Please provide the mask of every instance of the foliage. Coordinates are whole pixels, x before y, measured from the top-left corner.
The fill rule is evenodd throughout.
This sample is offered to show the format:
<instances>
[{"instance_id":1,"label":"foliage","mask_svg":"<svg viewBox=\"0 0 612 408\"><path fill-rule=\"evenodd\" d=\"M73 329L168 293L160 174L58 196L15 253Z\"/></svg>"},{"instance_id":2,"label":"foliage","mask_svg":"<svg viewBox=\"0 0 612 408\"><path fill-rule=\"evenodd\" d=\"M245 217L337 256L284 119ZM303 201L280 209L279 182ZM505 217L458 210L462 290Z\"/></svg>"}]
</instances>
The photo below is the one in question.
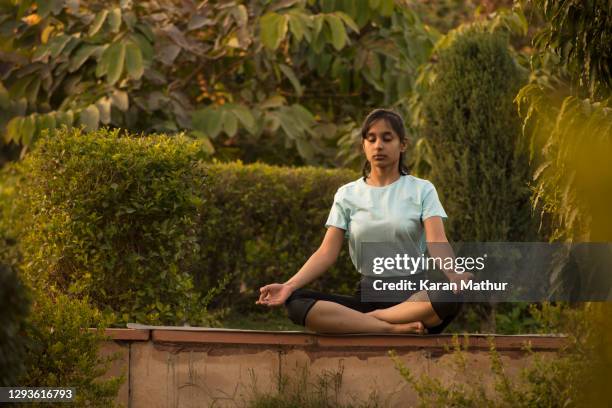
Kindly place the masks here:
<instances>
[{"instance_id":1,"label":"foliage","mask_svg":"<svg viewBox=\"0 0 612 408\"><path fill-rule=\"evenodd\" d=\"M29 309L29 299L25 288L16 274L13 269L5 265L0 264L0 309L2 312L0 315L0 386L17 386L16 380L24 368L23 363L24 346L21 337L21 333L25 328L25 319Z\"/></svg>"},{"instance_id":2,"label":"foliage","mask_svg":"<svg viewBox=\"0 0 612 408\"><path fill-rule=\"evenodd\" d=\"M210 318L202 297L194 289L190 271L198 261L197 222L203 203L199 196L204 182L204 174L198 160L201 155L201 143L187 140L184 136L129 137L117 131L102 130L88 134L66 128L41 141L37 149L13 170L20 178L19 189L14 191L14 213L20 214L17 233L20 249L23 255L22 271L34 288L43 288L51 283L63 292L79 295L88 295L95 306L115 310L120 322L133 321L148 323L209 323Z\"/></svg>"},{"instance_id":3,"label":"foliage","mask_svg":"<svg viewBox=\"0 0 612 408\"><path fill-rule=\"evenodd\" d=\"M609 366L612 356L611 342L612 330L609 320L610 306L605 304L591 304L584 309L573 309L558 305L543 304L539 308L532 306L533 315L542 327L567 334L566 345L554 356L532 354L528 343L524 352L530 354L531 362L515 377L507 373L502 360L495 348L494 338L490 338L490 372L477 372L471 368L466 358L467 340L463 346L456 335L453 340L453 376L456 380L447 385L427 374L416 377L391 350L390 356L400 374L418 394L420 406L485 407L599 407L609 406ZM487 385L486 377L490 377L491 386Z\"/></svg>"},{"instance_id":4,"label":"foliage","mask_svg":"<svg viewBox=\"0 0 612 408\"><path fill-rule=\"evenodd\" d=\"M608 0L595 0L587 2L554 0L533 0L534 5L541 11L547 24L538 32L534 39L534 45L536 49L553 53L558 59L558 65L567 72L570 82L575 85L573 94L580 98L588 97L595 100L608 98L612 96L612 39L612 11ZM536 59L543 54L536 54Z\"/></svg>"},{"instance_id":5,"label":"foliage","mask_svg":"<svg viewBox=\"0 0 612 408\"><path fill-rule=\"evenodd\" d=\"M518 142L520 129L518 116L512 103L514 97L525 77L508 50L507 37L499 33L489 33L476 26L463 30L447 47L440 50L435 68L435 79L423 101L424 126L423 133L432 153L428 160L432 168L430 177L438 189L449 216L448 226L449 236L456 241L523 241L529 234L528 190L524 186L528 178L526 157L520 153Z\"/></svg>"},{"instance_id":6,"label":"foliage","mask_svg":"<svg viewBox=\"0 0 612 408\"><path fill-rule=\"evenodd\" d=\"M118 358L117 354L104 357L99 355L100 345L105 338L104 329L111 322L111 318L102 314L88 304L87 297L81 300L72 298L51 288L35 290L34 301L28 329L26 333L27 353L25 360L26 374L18 381L18 386L39 387L76 387L75 405L79 406L98 407L108 407L115 406L114 401L120 386L125 379L125 375L104 380L99 377L108 371L112 362ZM93 327L97 330L87 330Z\"/></svg>"},{"instance_id":7,"label":"foliage","mask_svg":"<svg viewBox=\"0 0 612 408\"><path fill-rule=\"evenodd\" d=\"M542 218L550 223L553 230L550 240L608 241L612 235L612 225L604 211L612 202L611 180L612 176L608 166L603 165L612 152L612 113L610 105L610 41L604 41L612 35L609 26L611 15L607 2L594 1L589 8L580 3L552 1L548 2L533 1L544 17L545 24L533 40L536 51L531 59L533 75L529 84L522 88L516 98L523 121L523 135L530 148L530 159L537 165L533 175L533 208L539 210Z\"/></svg>"},{"instance_id":8,"label":"foliage","mask_svg":"<svg viewBox=\"0 0 612 408\"><path fill-rule=\"evenodd\" d=\"M282 282L297 272L320 243L325 231L324 224L332 204L334 194L338 187L359 177L356 172L341 170L329 170L308 167L294 168L275 167L262 164L244 165L240 163L219 163L206 166L209 177L205 193L205 202L199 234L201 245L200 259L195 276L197 285L203 290L215 284L222 272L227 272L236 277L238 284L225 290L227 296L218 300L239 310L254 309L259 287L270 282ZM351 293L358 279L358 275L344 249L337 263L313 284L313 288ZM241 296L228 296L233 292Z\"/></svg>"},{"instance_id":9,"label":"foliage","mask_svg":"<svg viewBox=\"0 0 612 408\"><path fill-rule=\"evenodd\" d=\"M553 232L551 239L573 239L592 241L607 241L612 231L612 225L607 214L612 202L612 173L609 166L604 164L609 158L612 151L612 109L603 102L594 102L570 96L564 98L560 106L555 98L536 84L531 84L524 87L516 98L519 104L519 110L525 121L524 127L530 146L531 159L539 165L533 173L533 205L541 211L542 219L550 213Z\"/></svg>"},{"instance_id":10,"label":"foliage","mask_svg":"<svg viewBox=\"0 0 612 408\"><path fill-rule=\"evenodd\" d=\"M346 157L336 158L336 143L339 139L346 155L350 156L354 141L348 136L367 110L384 105L391 105L410 92L417 65L425 62L438 33L423 24L407 4L388 0L372 1L362 4L356 0L293 0L279 3L256 0L199 3L194 0L160 2L153 0L135 2L124 0L110 4L97 0L80 1L2 0L0 4L0 45L6 68L0 84L1 127L5 128L4 139L27 147L40 137L42 130L67 125L84 125L90 131L103 124L144 132L173 132L183 129L204 140L209 152L216 149L220 158L242 157L247 160L266 159L271 162L333 164L351 159Z\"/></svg>"},{"instance_id":11,"label":"foliage","mask_svg":"<svg viewBox=\"0 0 612 408\"><path fill-rule=\"evenodd\" d=\"M353 401L343 404L339 399L344 370L344 366L340 363L337 370L326 370L312 378L310 374L308 365L301 366L297 365L291 375L282 375L275 381L280 385L276 393L263 393L257 388L256 377L252 377L252 398L244 405L253 408L308 408L327 407L332 408L375 407L381 406L380 397L375 392L370 395L367 401Z\"/></svg>"},{"instance_id":12,"label":"foliage","mask_svg":"<svg viewBox=\"0 0 612 408\"><path fill-rule=\"evenodd\" d=\"M91 133L64 129L43 140L25 160L5 171L4 195L6 216L2 225L16 241L24 259L19 263L28 281L37 289L53 283L63 292L89 295L95 307L117 311L119 323L129 321L177 324L214 324L213 316L207 312L206 304L228 284L216 305L253 308L258 286L292 276L319 244L324 232L323 225L331 207L334 193L339 186L358 177L355 172L305 168L280 168L259 164L246 166L239 163L205 163L200 161L202 143L182 136L160 136L138 137L104 129ZM316 286L347 292L353 289L357 276L347 255L343 254L340 261ZM239 294L240 301L230 296Z\"/></svg>"}]
</instances>

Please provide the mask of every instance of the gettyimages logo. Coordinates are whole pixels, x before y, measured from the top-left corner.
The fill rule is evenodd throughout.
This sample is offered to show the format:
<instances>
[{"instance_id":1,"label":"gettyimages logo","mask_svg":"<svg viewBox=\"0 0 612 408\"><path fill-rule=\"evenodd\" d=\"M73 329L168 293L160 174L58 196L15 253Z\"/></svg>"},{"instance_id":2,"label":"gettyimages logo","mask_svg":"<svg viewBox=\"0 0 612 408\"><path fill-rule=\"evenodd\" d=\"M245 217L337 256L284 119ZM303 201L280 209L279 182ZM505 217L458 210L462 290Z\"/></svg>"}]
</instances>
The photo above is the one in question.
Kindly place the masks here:
<instances>
[{"instance_id":1,"label":"gettyimages logo","mask_svg":"<svg viewBox=\"0 0 612 408\"><path fill-rule=\"evenodd\" d=\"M487 254L477 257L433 257L422 255L415 257L405 254L396 254L395 257L374 257L372 264L372 272L377 275L383 274L386 271L405 271L410 274L418 273L421 270L450 270L460 274L465 272L482 271L485 267L485 262Z\"/></svg>"}]
</instances>

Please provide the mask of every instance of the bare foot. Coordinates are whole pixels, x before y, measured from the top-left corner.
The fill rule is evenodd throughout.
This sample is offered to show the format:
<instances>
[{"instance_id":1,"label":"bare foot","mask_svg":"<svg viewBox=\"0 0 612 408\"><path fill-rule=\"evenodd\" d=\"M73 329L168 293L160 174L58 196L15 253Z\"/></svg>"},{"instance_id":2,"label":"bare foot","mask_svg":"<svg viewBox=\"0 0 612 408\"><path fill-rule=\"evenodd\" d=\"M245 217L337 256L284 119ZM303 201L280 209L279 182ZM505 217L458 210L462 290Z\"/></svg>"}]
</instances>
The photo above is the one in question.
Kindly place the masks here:
<instances>
[{"instance_id":1,"label":"bare foot","mask_svg":"<svg viewBox=\"0 0 612 408\"><path fill-rule=\"evenodd\" d=\"M405 333L422 334L426 334L427 330L422 322L418 321L418 322L403 323L393 324L392 325L391 333L400 333L407 334Z\"/></svg>"}]
</instances>

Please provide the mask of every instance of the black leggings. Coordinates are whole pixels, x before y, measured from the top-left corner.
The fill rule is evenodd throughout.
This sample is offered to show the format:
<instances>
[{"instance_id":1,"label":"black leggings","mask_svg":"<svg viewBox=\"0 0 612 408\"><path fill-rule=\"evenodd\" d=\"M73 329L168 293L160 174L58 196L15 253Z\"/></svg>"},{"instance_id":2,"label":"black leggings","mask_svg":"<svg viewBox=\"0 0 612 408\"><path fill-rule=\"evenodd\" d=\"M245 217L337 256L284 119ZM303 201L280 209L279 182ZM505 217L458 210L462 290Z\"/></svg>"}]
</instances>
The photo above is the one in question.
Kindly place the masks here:
<instances>
[{"instance_id":1,"label":"black leggings","mask_svg":"<svg viewBox=\"0 0 612 408\"><path fill-rule=\"evenodd\" d=\"M292 322L299 325L305 326L306 316L314 304L319 300L334 302L364 313L370 312L374 310L388 308L403 302L365 302L361 301L360 285L359 281L355 293L353 296L345 295L329 294L321 292L302 288L295 290L285 302L289 317ZM461 307L460 296L451 292L431 291L427 291L430 301L435 312L442 321L439 325L432 327L427 327L428 333L434 334L441 333L444 329L454 318L458 313ZM406 293L406 298L410 297L415 291Z\"/></svg>"}]
</instances>

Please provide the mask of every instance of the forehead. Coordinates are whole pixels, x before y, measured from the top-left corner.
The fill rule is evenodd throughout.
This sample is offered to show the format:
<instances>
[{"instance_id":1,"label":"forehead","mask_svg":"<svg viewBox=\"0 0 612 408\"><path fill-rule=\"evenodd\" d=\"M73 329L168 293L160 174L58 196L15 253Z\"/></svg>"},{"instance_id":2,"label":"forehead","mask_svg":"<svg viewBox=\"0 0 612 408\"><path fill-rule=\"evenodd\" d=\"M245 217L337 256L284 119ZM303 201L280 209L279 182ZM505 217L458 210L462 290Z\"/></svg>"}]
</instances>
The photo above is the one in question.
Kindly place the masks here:
<instances>
[{"instance_id":1,"label":"forehead","mask_svg":"<svg viewBox=\"0 0 612 408\"><path fill-rule=\"evenodd\" d=\"M383 118L381 118L372 123L369 128L367 134L380 134L389 133L395 134L395 133L389 123Z\"/></svg>"}]
</instances>

